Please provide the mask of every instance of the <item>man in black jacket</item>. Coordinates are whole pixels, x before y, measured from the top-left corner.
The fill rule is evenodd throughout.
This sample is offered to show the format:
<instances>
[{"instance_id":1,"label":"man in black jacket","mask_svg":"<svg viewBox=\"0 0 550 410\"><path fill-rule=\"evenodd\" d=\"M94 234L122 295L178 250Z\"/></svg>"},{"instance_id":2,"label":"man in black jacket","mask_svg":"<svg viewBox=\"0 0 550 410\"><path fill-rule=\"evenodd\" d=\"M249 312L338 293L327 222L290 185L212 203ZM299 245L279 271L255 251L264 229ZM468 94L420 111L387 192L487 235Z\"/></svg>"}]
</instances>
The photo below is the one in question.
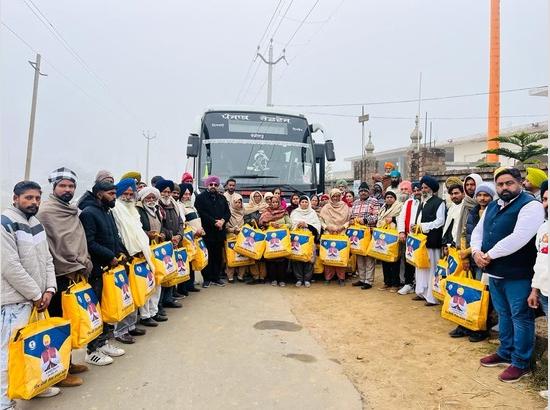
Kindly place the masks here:
<instances>
[{"instance_id":1,"label":"man in black jacket","mask_svg":"<svg viewBox=\"0 0 550 410\"><path fill-rule=\"evenodd\" d=\"M88 203L81 213L80 217L86 236L88 249L93 266L89 281L100 302L103 288L103 267L114 267L118 265L117 256L126 252L119 235L111 210L116 204L116 186L110 182L100 182L93 185L92 192L96 201ZM104 324L103 333L87 345L86 363L103 366L113 362L112 357L122 356L125 351L112 345L108 342L112 329L112 325Z\"/></svg>"},{"instance_id":2,"label":"man in black jacket","mask_svg":"<svg viewBox=\"0 0 550 410\"><path fill-rule=\"evenodd\" d=\"M198 195L195 202L195 206L201 218L203 228L205 232L204 240L209 254L208 264L202 272L204 280L203 287L208 288L211 284L219 286L226 286L220 278L222 255L225 238L225 224L229 221L230 215L229 205L225 197L218 191L220 183L219 177L213 175L206 178L205 183L207 190Z\"/></svg>"},{"instance_id":3,"label":"man in black jacket","mask_svg":"<svg viewBox=\"0 0 550 410\"><path fill-rule=\"evenodd\" d=\"M411 231L415 231L416 225L420 226L422 233L427 234L427 245L430 262L430 267L426 269L422 269L416 268L415 274L416 280L416 295L412 300L426 300L426 306L435 306L437 302L432 292L433 280L438 260L440 259L442 242L443 228L446 216L446 209L444 201L436 195L440 185L434 177L426 175L420 180L422 192L422 197L417 212L415 222L415 226L411 227Z\"/></svg>"}]
</instances>

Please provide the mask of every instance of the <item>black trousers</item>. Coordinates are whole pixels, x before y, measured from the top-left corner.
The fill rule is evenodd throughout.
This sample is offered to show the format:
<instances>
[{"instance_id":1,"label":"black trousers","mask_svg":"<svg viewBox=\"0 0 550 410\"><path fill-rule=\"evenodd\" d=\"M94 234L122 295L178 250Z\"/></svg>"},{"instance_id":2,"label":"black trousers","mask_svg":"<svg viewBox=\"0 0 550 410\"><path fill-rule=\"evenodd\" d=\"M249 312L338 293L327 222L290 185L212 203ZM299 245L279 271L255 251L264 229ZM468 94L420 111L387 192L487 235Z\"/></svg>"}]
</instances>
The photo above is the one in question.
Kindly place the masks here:
<instances>
[{"instance_id":1,"label":"black trousers","mask_svg":"<svg viewBox=\"0 0 550 410\"><path fill-rule=\"evenodd\" d=\"M220 274L222 266L222 260L224 241L209 241L205 240L205 244L208 250L208 265L202 270L202 274L205 281L220 281Z\"/></svg>"},{"instance_id":2,"label":"black trousers","mask_svg":"<svg viewBox=\"0 0 550 410\"><path fill-rule=\"evenodd\" d=\"M266 260L266 267L267 273L269 280L274 281L281 282L285 282L287 274L287 269L288 261L285 259L275 259L271 260Z\"/></svg>"},{"instance_id":3,"label":"black trousers","mask_svg":"<svg viewBox=\"0 0 550 410\"><path fill-rule=\"evenodd\" d=\"M400 287L400 280L399 276L400 272L400 261L395 262L382 262L383 273L384 279L384 285L392 287Z\"/></svg>"},{"instance_id":4,"label":"black trousers","mask_svg":"<svg viewBox=\"0 0 550 410\"><path fill-rule=\"evenodd\" d=\"M405 261L404 264L404 274L405 284L411 285L412 286L415 280L415 267Z\"/></svg>"},{"instance_id":5,"label":"black trousers","mask_svg":"<svg viewBox=\"0 0 550 410\"><path fill-rule=\"evenodd\" d=\"M71 283L71 280L65 276L56 276L57 288L57 292L53 296L51 300L48 308L48 312L51 317L63 317L62 305L61 298L62 293L67 290L67 289Z\"/></svg>"},{"instance_id":6,"label":"black trousers","mask_svg":"<svg viewBox=\"0 0 550 410\"><path fill-rule=\"evenodd\" d=\"M103 331L97 338L90 342L87 346L87 352L91 353L106 344L109 338L113 337L114 326L110 324L104 323L103 326ZM103 287L103 279L102 272L98 274L92 274L89 278L89 283L97 297L101 304L102 291Z\"/></svg>"}]
</instances>

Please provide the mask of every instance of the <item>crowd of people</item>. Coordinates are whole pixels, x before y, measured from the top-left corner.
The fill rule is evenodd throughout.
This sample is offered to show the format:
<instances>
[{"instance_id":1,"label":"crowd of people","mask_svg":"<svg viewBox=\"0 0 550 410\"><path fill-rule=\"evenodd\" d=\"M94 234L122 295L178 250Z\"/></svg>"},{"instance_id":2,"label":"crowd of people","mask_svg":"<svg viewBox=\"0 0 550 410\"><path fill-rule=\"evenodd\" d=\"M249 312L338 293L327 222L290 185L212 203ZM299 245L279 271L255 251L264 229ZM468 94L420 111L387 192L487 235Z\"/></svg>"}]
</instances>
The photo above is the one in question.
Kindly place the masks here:
<instances>
[{"instance_id":1,"label":"crowd of people","mask_svg":"<svg viewBox=\"0 0 550 410\"><path fill-rule=\"evenodd\" d=\"M351 224L398 230L401 245L399 261L382 263L383 283L381 290L400 295L414 294L411 300L424 302L427 307L439 305L431 290L437 263L450 247L458 249L462 264L476 279L488 282L492 304L498 318L500 345L497 352L481 359L481 366L507 366L499 380L513 383L530 373L535 338L534 327L535 310L540 305L546 315L548 291L547 176L541 169L528 168L526 178L513 166L496 169L493 181L484 182L478 174L470 174L463 180L457 177L449 177L443 187L433 176L425 175L418 181L402 180L400 172L387 162L384 175L377 174L369 181L362 181L355 196L345 181L339 181L328 193L310 196L294 192L286 199L279 188L263 193L257 190L242 198L234 178L223 182L213 174L202 181L204 192L195 192L193 176L186 172L178 183L160 176L144 182L139 172L127 172L117 180L110 171L98 171L93 187L73 203L78 180L75 172L67 168L56 169L48 176L53 189L42 203L42 188L33 181L21 181L13 188L13 204L2 213L2 289L1 390L2 410L16 406L7 397L7 358L9 341L15 330L27 324L33 308L49 311L50 316L63 317L61 295L78 277L85 277L101 300L104 268L116 266L134 257L144 257L152 267L151 243L170 240L176 248L182 244L184 229L191 228L194 235L203 239L208 251L208 263L201 273L192 272L190 281L169 287L158 286L144 305L114 325L105 324L101 335L87 345L86 364L98 366L108 365L126 351L113 343L132 344L146 334L146 330L169 320L168 309L182 308L181 300L202 288L245 282L250 285L269 283L283 288L292 276L295 286L309 288L314 280L315 254L309 262L289 261L284 258L260 260L249 266L232 268L224 265L224 245L228 235L237 235L246 223L261 228L309 229L318 244L322 233L341 234ZM366 291L373 288L377 260L370 256L357 255L354 268L323 266L324 285L330 285L334 278L341 287L352 277L352 286ZM405 239L412 231L426 234L430 267L416 268L405 261ZM88 370L86 365L71 363L66 379L42 393L42 398L56 395L61 387L79 386L84 382L78 374ZM473 343L487 338L488 331L473 332L459 325L450 333L450 337L468 337ZM438 196L444 188L446 200Z\"/></svg>"}]
</instances>

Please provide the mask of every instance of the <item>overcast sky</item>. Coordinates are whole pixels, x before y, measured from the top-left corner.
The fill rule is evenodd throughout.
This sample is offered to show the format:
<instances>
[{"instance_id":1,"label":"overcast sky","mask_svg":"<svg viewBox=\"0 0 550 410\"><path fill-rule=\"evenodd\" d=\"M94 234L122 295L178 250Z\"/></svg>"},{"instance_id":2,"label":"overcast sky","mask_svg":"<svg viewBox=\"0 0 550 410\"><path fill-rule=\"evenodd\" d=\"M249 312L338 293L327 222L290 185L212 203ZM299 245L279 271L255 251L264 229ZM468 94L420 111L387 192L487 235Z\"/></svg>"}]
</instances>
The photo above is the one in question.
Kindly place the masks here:
<instances>
[{"instance_id":1,"label":"overcast sky","mask_svg":"<svg viewBox=\"0 0 550 410\"><path fill-rule=\"evenodd\" d=\"M32 88L33 72L27 61L34 59L34 52L6 28L5 24L43 56L42 71L49 75L40 79L33 159L31 177L45 185L49 171L60 166L71 166L82 178L81 189L88 188L97 170L107 168L117 176L130 169L145 171L145 142L141 130L150 130L159 136L151 145L151 173L178 180L185 167L186 140L193 123L205 107L218 104L265 104L267 67L257 62L250 66L255 50L280 0L186 1L103 0L85 1L8 0L3 2L1 35L2 43L2 183L4 192L23 177ZM261 44L263 51L275 28L275 58L296 31L285 52L290 65L279 63L274 70L274 104L328 104L374 102L417 98L419 72L423 74L422 95L427 98L488 91L489 31L489 0L442 1L438 0L344 0L319 0L301 29L295 31L317 0L283 0ZM548 84L548 5L546 0L501 0L501 91ZM421 111L433 119L434 138L443 139L486 131L486 119L435 119L453 117L483 117L487 115L487 95L474 97L422 102ZM335 142L338 160L334 169L350 168L343 158L361 154L361 129L356 118L324 114L358 115L361 107L307 107L294 109L308 115L309 120L323 123L328 134ZM372 132L376 151L408 144L418 103L366 106L371 119L366 128ZM547 119L548 99L529 96L527 91L502 93L501 116L525 116L501 118L501 127ZM31 11L33 3L50 22L86 65L79 63Z\"/></svg>"}]
</instances>

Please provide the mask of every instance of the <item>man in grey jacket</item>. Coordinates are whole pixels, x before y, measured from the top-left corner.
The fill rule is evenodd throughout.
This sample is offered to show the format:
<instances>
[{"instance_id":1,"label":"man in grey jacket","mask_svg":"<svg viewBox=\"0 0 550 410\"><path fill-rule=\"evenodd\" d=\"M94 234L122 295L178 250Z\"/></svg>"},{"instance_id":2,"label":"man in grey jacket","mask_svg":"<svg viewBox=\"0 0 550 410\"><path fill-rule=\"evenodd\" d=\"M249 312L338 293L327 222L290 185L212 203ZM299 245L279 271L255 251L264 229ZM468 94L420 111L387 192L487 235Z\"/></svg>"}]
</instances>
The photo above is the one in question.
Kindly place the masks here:
<instances>
[{"instance_id":1,"label":"man in grey jacket","mask_svg":"<svg viewBox=\"0 0 550 410\"><path fill-rule=\"evenodd\" d=\"M1 409L15 408L15 402L9 400L7 396L7 383L8 351L9 341L14 331L28 323L34 305L40 312L47 309L51 299L57 289L55 271L44 228L35 216L39 209L41 198L41 188L37 183L30 181L23 181L16 184L13 191L13 205L6 209L1 215L1 306L1 349L0 353ZM56 387L51 387L38 397L50 397L59 393L60 389Z\"/></svg>"}]
</instances>

